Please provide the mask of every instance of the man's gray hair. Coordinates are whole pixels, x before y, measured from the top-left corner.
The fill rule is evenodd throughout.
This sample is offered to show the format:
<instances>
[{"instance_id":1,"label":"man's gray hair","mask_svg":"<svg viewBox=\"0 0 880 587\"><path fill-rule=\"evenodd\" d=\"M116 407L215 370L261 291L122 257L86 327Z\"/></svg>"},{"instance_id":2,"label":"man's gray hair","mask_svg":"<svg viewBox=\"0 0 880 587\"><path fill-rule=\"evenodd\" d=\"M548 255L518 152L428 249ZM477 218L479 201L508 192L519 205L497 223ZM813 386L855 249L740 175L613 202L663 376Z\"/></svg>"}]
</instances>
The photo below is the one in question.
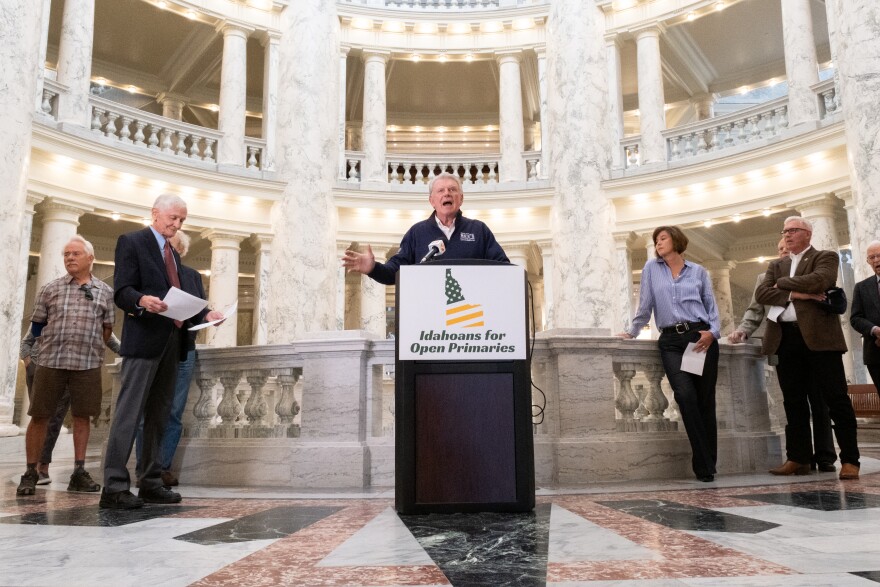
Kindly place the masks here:
<instances>
[{"instance_id":1,"label":"man's gray hair","mask_svg":"<svg viewBox=\"0 0 880 587\"><path fill-rule=\"evenodd\" d=\"M433 187L436 180L443 179L451 179L455 181L458 186L459 190L463 193L463 189L461 181L459 177L455 174L444 171L430 180L428 186L429 196L433 191Z\"/></svg>"},{"instance_id":2,"label":"man's gray hair","mask_svg":"<svg viewBox=\"0 0 880 587\"><path fill-rule=\"evenodd\" d=\"M865 249L866 251L871 248L874 247L880 247L880 240L875 239L868 243Z\"/></svg>"},{"instance_id":3,"label":"man's gray hair","mask_svg":"<svg viewBox=\"0 0 880 587\"><path fill-rule=\"evenodd\" d=\"M187 206L186 202L178 195L169 193L164 193L157 197L152 207L158 210L166 210L172 207L179 207L186 208Z\"/></svg>"},{"instance_id":4,"label":"man's gray hair","mask_svg":"<svg viewBox=\"0 0 880 587\"><path fill-rule=\"evenodd\" d=\"M170 239L171 240L177 239L179 246L175 247L181 257L185 256L188 252L190 247L191 241L191 237L186 233L182 230L178 230L175 235L175 236Z\"/></svg>"},{"instance_id":5,"label":"man's gray hair","mask_svg":"<svg viewBox=\"0 0 880 587\"><path fill-rule=\"evenodd\" d=\"M76 242L82 245L88 255L94 257L94 248L92 244L87 240L79 234L75 234L66 242L62 248L62 255L65 249L72 243Z\"/></svg>"},{"instance_id":6,"label":"man's gray hair","mask_svg":"<svg viewBox=\"0 0 880 587\"><path fill-rule=\"evenodd\" d=\"M784 225L792 221L796 221L802 224L809 232L813 233L813 228L811 223L807 220L800 216L789 216L784 221Z\"/></svg>"}]
</instances>

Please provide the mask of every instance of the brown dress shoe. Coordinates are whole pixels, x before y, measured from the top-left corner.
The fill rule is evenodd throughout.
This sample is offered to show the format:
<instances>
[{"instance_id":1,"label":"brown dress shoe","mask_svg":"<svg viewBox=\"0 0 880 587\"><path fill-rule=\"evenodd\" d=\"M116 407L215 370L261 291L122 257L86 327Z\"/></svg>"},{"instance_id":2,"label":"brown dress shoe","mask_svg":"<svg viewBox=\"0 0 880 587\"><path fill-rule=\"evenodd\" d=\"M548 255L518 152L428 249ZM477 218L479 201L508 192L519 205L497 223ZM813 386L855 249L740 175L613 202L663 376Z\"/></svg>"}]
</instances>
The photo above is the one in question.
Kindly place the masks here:
<instances>
[{"instance_id":1,"label":"brown dress shoe","mask_svg":"<svg viewBox=\"0 0 880 587\"><path fill-rule=\"evenodd\" d=\"M161 478L163 486L167 487L171 487L179 485L179 481L174 474L169 471L161 471Z\"/></svg>"},{"instance_id":2,"label":"brown dress shoe","mask_svg":"<svg viewBox=\"0 0 880 587\"><path fill-rule=\"evenodd\" d=\"M808 475L810 472L810 465L797 463L793 461L787 460L784 464L779 467L769 470L770 473L774 475L784 476L795 475Z\"/></svg>"},{"instance_id":3,"label":"brown dress shoe","mask_svg":"<svg viewBox=\"0 0 880 587\"><path fill-rule=\"evenodd\" d=\"M839 479L844 480L854 480L859 479L859 473L860 469L858 466L848 463L843 463L839 475Z\"/></svg>"}]
</instances>

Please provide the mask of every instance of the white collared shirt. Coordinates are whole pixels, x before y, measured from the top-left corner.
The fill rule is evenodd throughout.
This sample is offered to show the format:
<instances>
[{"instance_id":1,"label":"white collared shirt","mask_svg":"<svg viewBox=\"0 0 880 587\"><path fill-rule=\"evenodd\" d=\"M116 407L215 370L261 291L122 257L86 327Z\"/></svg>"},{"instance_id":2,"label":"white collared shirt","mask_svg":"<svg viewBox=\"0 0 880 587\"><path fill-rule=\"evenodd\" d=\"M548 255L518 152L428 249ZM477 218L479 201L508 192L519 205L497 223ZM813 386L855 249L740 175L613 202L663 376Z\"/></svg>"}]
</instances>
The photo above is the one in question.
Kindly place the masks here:
<instances>
[{"instance_id":1,"label":"white collared shirt","mask_svg":"<svg viewBox=\"0 0 880 587\"><path fill-rule=\"evenodd\" d=\"M794 277L798 266L803 257L812 248L809 244L806 249L797 254L789 254L789 258L791 259L790 277ZM778 320L782 322L797 322L797 316L794 304L790 303L785 308L785 309L779 316Z\"/></svg>"},{"instance_id":2,"label":"white collared shirt","mask_svg":"<svg viewBox=\"0 0 880 587\"><path fill-rule=\"evenodd\" d=\"M451 239L453 233L455 229L455 220L450 227L445 226L435 214L435 220L438 226L445 235L447 239Z\"/></svg>"}]
</instances>

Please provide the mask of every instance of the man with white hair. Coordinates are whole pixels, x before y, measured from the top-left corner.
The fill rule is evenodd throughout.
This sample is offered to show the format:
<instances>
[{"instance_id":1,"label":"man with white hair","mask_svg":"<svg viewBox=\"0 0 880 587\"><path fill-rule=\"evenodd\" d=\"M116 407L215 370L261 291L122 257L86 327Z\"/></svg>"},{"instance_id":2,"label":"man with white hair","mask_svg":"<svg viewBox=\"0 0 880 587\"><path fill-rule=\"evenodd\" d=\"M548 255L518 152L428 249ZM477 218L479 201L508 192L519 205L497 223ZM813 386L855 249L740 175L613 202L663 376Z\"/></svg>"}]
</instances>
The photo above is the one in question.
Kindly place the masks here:
<instances>
[{"instance_id":1,"label":"man with white hair","mask_svg":"<svg viewBox=\"0 0 880 587\"><path fill-rule=\"evenodd\" d=\"M756 301L772 307L766 312L768 321L762 349L764 355L778 355L777 375L783 396L787 422L785 431L787 460L780 466L770 470L773 475L804 475L810 472L811 447L810 412L807 398L811 388L825 400L840 450L841 468L839 478L845 480L858 479L860 466L855 413L848 395L842 355L847 349L838 315L825 309L825 292L836 285L839 257L835 251L817 250L811 246L812 225L802 217L792 216L785 220L782 232L789 257L771 262L761 284L756 291Z\"/></svg>"},{"instance_id":2,"label":"man with white hair","mask_svg":"<svg viewBox=\"0 0 880 587\"><path fill-rule=\"evenodd\" d=\"M880 394L880 241L874 240L867 246L866 259L874 274L854 286L850 323L852 327L863 336L863 360L875 386Z\"/></svg>"},{"instance_id":3,"label":"man with white hair","mask_svg":"<svg viewBox=\"0 0 880 587\"><path fill-rule=\"evenodd\" d=\"M100 414L102 389L101 376L105 345L111 335L114 322L113 289L91 274L94 257L93 245L77 234L66 243L62 251L67 274L48 283L38 293L32 318L32 333L40 342L34 381L33 401L28 412L31 417L26 434L26 454L27 468L17 489L17 495L33 495L39 478L36 466L45 440L49 418L54 414L63 394L68 390L73 418L73 435L75 466L67 491L96 492L100 487L84 468L86 451L90 432L90 418Z\"/></svg>"},{"instance_id":4,"label":"man with white hair","mask_svg":"<svg viewBox=\"0 0 880 587\"><path fill-rule=\"evenodd\" d=\"M146 228L120 236L116 246L114 284L116 305L125 312L120 353L123 358L121 370L121 384L108 438L104 464L104 488L100 502L100 508L129 509L142 507L144 503L170 504L181 502L181 495L163 487L159 461L159 445L169 417L178 364L181 359L181 341L186 335L181 328L203 322L223 319L222 313L205 309L183 323L159 314L169 309L163 299L172 287L180 288L180 257L168 241L181 229L187 215L187 205L178 195L164 194L157 198L151 211L152 223ZM127 466L140 419L143 418L143 473L137 498L130 491L131 481Z\"/></svg>"}]
</instances>

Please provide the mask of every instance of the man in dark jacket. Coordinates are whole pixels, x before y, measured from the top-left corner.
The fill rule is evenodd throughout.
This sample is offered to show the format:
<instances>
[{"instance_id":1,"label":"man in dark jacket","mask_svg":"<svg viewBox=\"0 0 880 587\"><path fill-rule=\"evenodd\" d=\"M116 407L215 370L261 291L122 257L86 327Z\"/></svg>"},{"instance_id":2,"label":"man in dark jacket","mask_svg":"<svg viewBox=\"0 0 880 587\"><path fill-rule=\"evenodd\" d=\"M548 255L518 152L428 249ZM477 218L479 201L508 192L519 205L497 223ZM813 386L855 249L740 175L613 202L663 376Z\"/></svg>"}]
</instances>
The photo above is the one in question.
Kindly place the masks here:
<instances>
[{"instance_id":1,"label":"man in dark jacket","mask_svg":"<svg viewBox=\"0 0 880 587\"><path fill-rule=\"evenodd\" d=\"M465 218L460 211L463 200L463 193L460 180L456 175L444 172L434 178L429 184L429 201L435 211L430 217L413 225L402 238L399 251L385 263L377 263L369 244L365 253L347 250L342 260L345 269L365 274L377 282L393 286L400 265L416 264L429 253L432 244L436 241L442 242L442 259L479 259L509 262L508 258L490 230L482 221Z\"/></svg>"},{"instance_id":2,"label":"man in dark jacket","mask_svg":"<svg viewBox=\"0 0 880 587\"><path fill-rule=\"evenodd\" d=\"M880 288L880 245L880 241L872 241L867 248L867 261L875 274L856 284L854 288L850 322L852 327L863 336L863 359L874 383L880 394Z\"/></svg>"}]
</instances>

